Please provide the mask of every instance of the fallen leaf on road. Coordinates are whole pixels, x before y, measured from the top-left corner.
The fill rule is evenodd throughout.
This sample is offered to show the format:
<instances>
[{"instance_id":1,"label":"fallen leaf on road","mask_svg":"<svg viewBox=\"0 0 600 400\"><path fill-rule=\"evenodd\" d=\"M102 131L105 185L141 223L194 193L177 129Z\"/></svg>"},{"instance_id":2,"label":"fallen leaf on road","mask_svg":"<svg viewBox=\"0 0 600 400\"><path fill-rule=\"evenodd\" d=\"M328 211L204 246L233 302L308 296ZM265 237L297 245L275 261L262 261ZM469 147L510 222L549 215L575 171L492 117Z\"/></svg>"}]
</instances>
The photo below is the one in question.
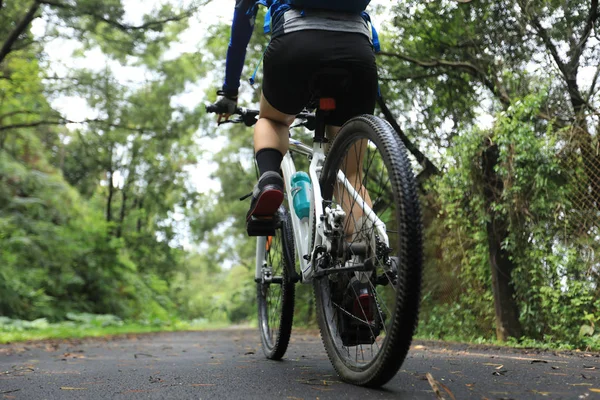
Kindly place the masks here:
<instances>
[{"instance_id":1,"label":"fallen leaf on road","mask_svg":"<svg viewBox=\"0 0 600 400\"><path fill-rule=\"evenodd\" d=\"M500 365L494 369L499 370L503 368L504 366L505 365Z\"/></svg>"},{"instance_id":2,"label":"fallen leaf on road","mask_svg":"<svg viewBox=\"0 0 600 400\"><path fill-rule=\"evenodd\" d=\"M583 367L584 369L593 370L598 369L594 366L588 366L584 365Z\"/></svg>"},{"instance_id":3,"label":"fallen leaf on road","mask_svg":"<svg viewBox=\"0 0 600 400\"><path fill-rule=\"evenodd\" d=\"M160 389L152 389L148 390L138 389L131 389L133 390L128 390L121 393L147 393L157 391Z\"/></svg>"},{"instance_id":4,"label":"fallen leaf on road","mask_svg":"<svg viewBox=\"0 0 600 400\"><path fill-rule=\"evenodd\" d=\"M143 357L156 357L150 354L140 353L136 353L135 355L134 353L134 358Z\"/></svg>"},{"instance_id":5,"label":"fallen leaf on road","mask_svg":"<svg viewBox=\"0 0 600 400\"><path fill-rule=\"evenodd\" d=\"M54 343L49 343L51 344L46 344L45 349L48 352L53 352L59 349L59 345Z\"/></svg>"},{"instance_id":6,"label":"fallen leaf on road","mask_svg":"<svg viewBox=\"0 0 600 400\"><path fill-rule=\"evenodd\" d=\"M600 393L600 389L596 388L589 388L590 391L596 393Z\"/></svg>"},{"instance_id":7,"label":"fallen leaf on road","mask_svg":"<svg viewBox=\"0 0 600 400\"><path fill-rule=\"evenodd\" d=\"M544 396L548 396L552 393L550 392L544 392L535 390L531 390L532 393L537 394Z\"/></svg>"},{"instance_id":8,"label":"fallen leaf on road","mask_svg":"<svg viewBox=\"0 0 600 400\"><path fill-rule=\"evenodd\" d=\"M571 386L592 386L592 384L588 383L578 383L574 384L571 384Z\"/></svg>"},{"instance_id":9,"label":"fallen leaf on road","mask_svg":"<svg viewBox=\"0 0 600 400\"><path fill-rule=\"evenodd\" d=\"M15 374L16 376L20 376L26 373L30 372L34 372L36 370L33 368L28 366L22 367L13 366L11 371L6 371L0 372L0 375L6 375Z\"/></svg>"},{"instance_id":10,"label":"fallen leaf on road","mask_svg":"<svg viewBox=\"0 0 600 400\"><path fill-rule=\"evenodd\" d=\"M498 367L498 366L502 367L503 366L502 364L488 363L483 363L483 365L490 366Z\"/></svg>"},{"instance_id":11,"label":"fallen leaf on road","mask_svg":"<svg viewBox=\"0 0 600 400\"><path fill-rule=\"evenodd\" d=\"M333 384L341 383L340 381L332 380L325 380L314 378L309 378L307 379L296 379L296 381L301 383L304 384L312 386L330 386Z\"/></svg>"},{"instance_id":12,"label":"fallen leaf on road","mask_svg":"<svg viewBox=\"0 0 600 400\"><path fill-rule=\"evenodd\" d=\"M61 390L87 390L87 388L70 387L60 387Z\"/></svg>"},{"instance_id":13,"label":"fallen leaf on road","mask_svg":"<svg viewBox=\"0 0 600 400\"><path fill-rule=\"evenodd\" d=\"M426 376L429 383L433 390L435 395L438 400L445 400L445 398L442 394L437 382L430 373L427 373Z\"/></svg>"},{"instance_id":14,"label":"fallen leaf on road","mask_svg":"<svg viewBox=\"0 0 600 400\"><path fill-rule=\"evenodd\" d=\"M440 382L437 383L447 392L447 394L450 396L451 400L456 400L455 396L453 394L447 386Z\"/></svg>"}]
</instances>

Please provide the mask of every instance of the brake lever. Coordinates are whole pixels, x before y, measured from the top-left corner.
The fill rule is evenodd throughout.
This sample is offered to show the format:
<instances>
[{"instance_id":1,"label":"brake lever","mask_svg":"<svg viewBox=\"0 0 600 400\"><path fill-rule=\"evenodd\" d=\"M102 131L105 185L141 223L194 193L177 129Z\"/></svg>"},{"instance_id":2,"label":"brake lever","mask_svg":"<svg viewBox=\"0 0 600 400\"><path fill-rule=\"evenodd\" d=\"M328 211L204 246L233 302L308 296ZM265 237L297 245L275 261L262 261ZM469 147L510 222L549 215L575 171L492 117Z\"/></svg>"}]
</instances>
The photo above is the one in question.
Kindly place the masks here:
<instances>
[{"instance_id":1,"label":"brake lever","mask_svg":"<svg viewBox=\"0 0 600 400\"><path fill-rule=\"evenodd\" d=\"M247 127L254 126L257 122L256 115L252 114L243 114L241 118L239 118L239 122L243 122Z\"/></svg>"},{"instance_id":2,"label":"brake lever","mask_svg":"<svg viewBox=\"0 0 600 400\"><path fill-rule=\"evenodd\" d=\"M243 122L241 118L237 118L239 119L228 119L218 122L218 126L220 126L224 124L230 124Z\"/></svg>"}]
</instances>

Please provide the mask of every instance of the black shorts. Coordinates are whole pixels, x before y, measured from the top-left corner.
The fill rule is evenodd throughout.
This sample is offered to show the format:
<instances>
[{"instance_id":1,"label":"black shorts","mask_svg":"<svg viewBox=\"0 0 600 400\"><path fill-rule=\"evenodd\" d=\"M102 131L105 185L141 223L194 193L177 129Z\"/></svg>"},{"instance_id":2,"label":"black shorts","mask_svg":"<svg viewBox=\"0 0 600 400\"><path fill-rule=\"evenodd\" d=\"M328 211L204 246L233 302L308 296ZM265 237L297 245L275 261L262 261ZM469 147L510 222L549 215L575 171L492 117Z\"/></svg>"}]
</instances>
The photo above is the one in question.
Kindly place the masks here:
<instances>
[{"instance_id":1,"label":"black shorts","mask_svg":"<svg viewBox=\"0 0 600 400\"><path fill-rule=\"evenodd\" d=\"M376 103L378 85L374 50L368 38L362 34L319 30L305 30L290 33L274 38L267 48L264 59L263 93L267 101L275 108L283 113L293 115L298 113L314 99L311 87L315 74L325 68L345 69L350 75L350 83L344 90L344 94L336 97L336 109L325 119L328 125L340 126L352 117L362 114L372 114Z\"/></svg>"}]
</instances>

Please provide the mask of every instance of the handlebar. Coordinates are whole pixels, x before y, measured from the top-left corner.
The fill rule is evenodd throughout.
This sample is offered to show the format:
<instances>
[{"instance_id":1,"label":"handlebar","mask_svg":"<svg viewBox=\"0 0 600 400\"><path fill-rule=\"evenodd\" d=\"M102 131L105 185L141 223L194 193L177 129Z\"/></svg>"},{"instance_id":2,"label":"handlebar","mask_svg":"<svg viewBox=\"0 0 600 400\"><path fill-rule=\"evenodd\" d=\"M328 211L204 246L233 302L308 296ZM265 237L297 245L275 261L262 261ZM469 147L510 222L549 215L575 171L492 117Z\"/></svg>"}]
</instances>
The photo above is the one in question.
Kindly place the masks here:
<instances>
[{"instance_id":1,"label":"handlebar","mask_svg":"<svg viewBox=\"0 0 600 400\"><path fill-rule=\"evenodd\" d=\"M228 119L224 121L218 122L218 126L226 123L242 123L249 127L255 125L258 119L259 111L240 107L238 107L233 114L238 116L238 118L232 119ZM304 126L309 130L315 130L316 126L316 114L308 111L304 111L296 115L296 119L304 120L292 127ZM220 114L225 113L219 107L213 104L205 106L207 113L211 113Z\"/></svg>"}]
</instances>

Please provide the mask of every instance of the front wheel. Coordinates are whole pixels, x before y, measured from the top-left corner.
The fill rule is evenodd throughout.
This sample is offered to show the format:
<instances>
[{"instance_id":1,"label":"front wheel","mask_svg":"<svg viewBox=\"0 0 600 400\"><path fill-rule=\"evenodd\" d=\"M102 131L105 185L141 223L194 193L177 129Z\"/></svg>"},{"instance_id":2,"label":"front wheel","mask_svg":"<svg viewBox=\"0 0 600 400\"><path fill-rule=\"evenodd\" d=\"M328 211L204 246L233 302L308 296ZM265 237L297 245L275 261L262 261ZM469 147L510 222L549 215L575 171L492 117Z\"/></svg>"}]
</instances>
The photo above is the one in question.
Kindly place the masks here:
<instances>
[{"instance_id":1,"label":"front wheel","mask_svg":"<svg viewBox=\"0 0 600 400\"><path fill-rule=\"evenodd\" d=\"M279 221L274 236L262 237L258 238L257 259L261 264L261 277L257 283L258 321L263 350L267 358L277 360L283 358L288 346L293 322L295 287L292 277L294 273L295 261L293 233L290 216L283 207L279 208L277 217Z\"/></svg>"},{"instance_id":2,"label":"front wheel","mask_svg":"<svg viewBox=\"0 0 600 400\"><path fill-rule=\"evenodd\" d=\"M404 146L390 126L378 117L364 115L353 119L344 125L333 143L322 172L320 184L325 207L341 209L345 212L343 240L337 248L343 247L345 251L327 254L326 273L314 281L318 324L327 353L335 369L344 381L362 386L377 387L386 383L397 373L407 354L417 324L422 266L422 225L415 180Z\"/></svg>"}]
</instances>

